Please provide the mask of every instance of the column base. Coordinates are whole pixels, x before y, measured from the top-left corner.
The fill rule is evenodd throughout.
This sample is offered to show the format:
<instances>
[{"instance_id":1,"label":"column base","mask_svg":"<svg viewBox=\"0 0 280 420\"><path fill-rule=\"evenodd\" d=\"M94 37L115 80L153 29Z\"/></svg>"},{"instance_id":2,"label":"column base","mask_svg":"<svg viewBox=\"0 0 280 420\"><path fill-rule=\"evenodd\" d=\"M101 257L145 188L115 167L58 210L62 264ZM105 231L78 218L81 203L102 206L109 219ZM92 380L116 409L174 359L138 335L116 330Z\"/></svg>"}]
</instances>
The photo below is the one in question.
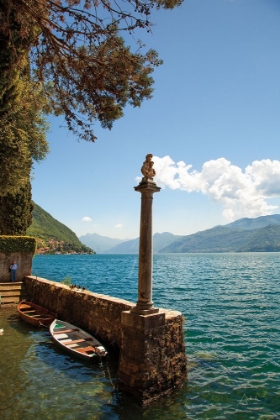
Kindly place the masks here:
<instances>
[{"instance_id":1,"label":"column base","mask_svg":"<svg viewBox=\"0 0 280 420\"><path fill-rule=\"evenodd\" d=\"M129 311L122 312L121 322L122 332L122 341L119 365L119 389L129 393L134 396L141 405L147 405L163 396L182 385L186 378L186 357L182 322L183 322L182 314L176 311L167 311L160 308L158 313L145 316Z\"/></svg>"},{"instance_id":2,"label":"column base","mask_svg":"<svg viewBox=\"0 0 280 420\"><path fill-rule=\"evenodd\" d=\"M145 315L154 314L159 312L159 309L157 308L143 309L140 307L138 307L137 305L130 310L131 312L136 314Z\"/></svg>"}]
</instances>

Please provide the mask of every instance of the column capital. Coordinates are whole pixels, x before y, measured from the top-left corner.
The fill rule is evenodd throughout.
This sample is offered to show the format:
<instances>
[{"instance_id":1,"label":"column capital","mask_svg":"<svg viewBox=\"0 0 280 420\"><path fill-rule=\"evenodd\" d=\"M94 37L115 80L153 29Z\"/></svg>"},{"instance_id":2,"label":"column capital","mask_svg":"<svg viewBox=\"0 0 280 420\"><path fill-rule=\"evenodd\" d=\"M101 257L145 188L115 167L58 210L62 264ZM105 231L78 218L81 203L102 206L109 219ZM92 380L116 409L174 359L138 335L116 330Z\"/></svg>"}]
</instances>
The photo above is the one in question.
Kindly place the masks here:
<instances>
[{"instance_id":1,"label":"column capital","mask_svg":"<svg viewBox=\"0 0 280 420\"><path fill-rule=\"evenodd\" d=\"M149 191L153 193L155 192L159 192L161 189L161 188L157 186L153 179L144 177L138 186L134 187L135 191L140 192Z\"/></svg>"}]
</instances>

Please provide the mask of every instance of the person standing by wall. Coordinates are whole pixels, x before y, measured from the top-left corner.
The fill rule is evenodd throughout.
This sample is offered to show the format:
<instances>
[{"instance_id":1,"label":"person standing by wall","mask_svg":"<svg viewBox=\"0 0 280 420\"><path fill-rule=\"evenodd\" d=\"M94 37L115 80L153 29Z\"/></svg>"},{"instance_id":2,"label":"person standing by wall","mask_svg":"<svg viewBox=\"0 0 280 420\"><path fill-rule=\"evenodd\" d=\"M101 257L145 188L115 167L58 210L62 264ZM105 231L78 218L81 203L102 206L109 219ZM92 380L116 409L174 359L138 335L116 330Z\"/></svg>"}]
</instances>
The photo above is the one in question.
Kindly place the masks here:
<instances>
[{"instance_id":1,"label":"person standing by wall","mask_svg":"<svg viewBox=\"0 0 280 420\"><path fill-rule=\"evenodd\" d=\"M14 282L16 281L16 272L18 268L18 266L14 260L10 266L11 276L11 281Z\"/></svg>"}]
</instances>

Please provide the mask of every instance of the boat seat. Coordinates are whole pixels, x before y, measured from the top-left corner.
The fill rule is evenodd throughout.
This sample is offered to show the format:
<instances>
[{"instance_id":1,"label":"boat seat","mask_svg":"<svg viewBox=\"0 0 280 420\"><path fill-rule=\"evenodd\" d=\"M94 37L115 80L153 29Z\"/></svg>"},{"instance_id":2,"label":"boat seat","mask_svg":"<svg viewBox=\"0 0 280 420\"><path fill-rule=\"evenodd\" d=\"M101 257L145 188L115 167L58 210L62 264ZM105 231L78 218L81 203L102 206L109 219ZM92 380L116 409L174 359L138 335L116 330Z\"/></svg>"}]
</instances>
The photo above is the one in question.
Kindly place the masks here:
<instances>
[{"instance_id":1,"label":"boat seat","mask_svg":"<svg viewBox=\"0 0 280 420\"><path fill-rule=\"evenodd\" d=\"M65 345L71 344L84 342L87 340L82 339L79 339L75 340L69 340L65 342L62 343Z\"/></svg>"},{"instance_id":2,"label":"boat seat","mask_svg":"<svg viewBox=\"0 0 280 420\"><path fill-rule=\"evenodd\" d=\"M56 339L59 340L64 339L68 339L69 341L69 336L68 338L67 334L59 334L61 335L56 335Z\"/></svg>"},{"instance_id":3,"label":"boat seat","mask_svg":"<svg viewBox=\"0 0 280 420\"><path fill-rule=\"evenodd\" d=\"M69 330L65 329L67 330L54 331L53 334L68 333L76 331L79 331L79 329L67 329Z\"/></svg>"},{"instance_id":4,"label":"boat seat","mask_svg":"<svg viewBox=\"0 0 280 420\"><path fill-rule=\"evenodd\" d=\"M21 306L20 304L20 310L27 309L31 309L32 307L31 306L26 304L22 304Z\"/></svg>"},{"instance_id":5,"label":"boat seat","mask_svg":"<svg viewBox=\"0 0 280 420\"><path fill-rule=\"evenodd\" d=\"M75 350L81 353L86 353L90 352L95 353L95 351L94 347L91 346L85 347L77 349Z\"/></svg>"}]
</instances>

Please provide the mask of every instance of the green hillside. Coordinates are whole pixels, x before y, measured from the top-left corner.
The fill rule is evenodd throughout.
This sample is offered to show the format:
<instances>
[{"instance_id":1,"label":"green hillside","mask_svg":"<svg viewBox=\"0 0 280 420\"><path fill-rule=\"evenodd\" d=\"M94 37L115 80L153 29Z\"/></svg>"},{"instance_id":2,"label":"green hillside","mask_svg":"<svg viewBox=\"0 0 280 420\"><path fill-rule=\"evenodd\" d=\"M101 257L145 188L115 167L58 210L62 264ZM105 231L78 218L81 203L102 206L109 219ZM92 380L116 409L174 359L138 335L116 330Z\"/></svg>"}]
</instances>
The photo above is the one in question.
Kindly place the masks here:
<instances>
[{"instance_id":1,"label":"green hillside","mask_svg":"<svg viewBox=\"0 0 280 420\"><path fill-rule=\"evenodd\" d=\"M278 214L273 214L275 215L262 216L255 218L244 218L237 220L234 222L228 224L225 226L231 228L236 229L260 229L269 225L280 225L280 215Z\"/></svg>"},{"instance_id":2,"label":"green hillside","mask_svg":"<svg viewBox=\"0 0 280 420\"><path fill-rule=\"evenodd\" d=\"M224 252L236 252L240 247L244 245L252 234L253 230L236 230L228 228L224 226L219 226L214 228L199 232L198 233L182 237L178 240L175 241L168 246L160 250L160 252L177 253Z\"/></svg>"},{"instance_id":3,"label":"green hillside","mask_svg":"<svg viewBox=\"0 0 280 420\"><path fill-rule=\"evenodd\" d=\"M82 244L74 232L66 226L55 219L48 213L35 203L34 204L34 208L32 213L33 217L31 226L27 229L27 236L33 236L37 238L37 247L40 253L54 253L58 252L65 253L93 253L94 251Z\"/></svg>"},{"instance_id":4,"label":"green hillside","mask_svg":"<svg viewBox=\"0 0 280 420\"><path fill-rule=\"evenodd\" d=\"M272 216L264 216L254 219L245 218L224 226L217 226L213 228L190 235L184 236L176 240L169 245L161 249L159 252L164 253L210 253L233 252L280 252L280 215L274 215Z\"/></svg>"},{"instance_id":5,"label":"green hillside","mask_svg":"<svg viewBox=\"0 0 280 420\"><path fill-rule=\"evenodd\" d=\"M237 251L241 252L280 252L280 225L269 225L254 232L254 233L246 244Z\"/></svg>"}]
</instances>

